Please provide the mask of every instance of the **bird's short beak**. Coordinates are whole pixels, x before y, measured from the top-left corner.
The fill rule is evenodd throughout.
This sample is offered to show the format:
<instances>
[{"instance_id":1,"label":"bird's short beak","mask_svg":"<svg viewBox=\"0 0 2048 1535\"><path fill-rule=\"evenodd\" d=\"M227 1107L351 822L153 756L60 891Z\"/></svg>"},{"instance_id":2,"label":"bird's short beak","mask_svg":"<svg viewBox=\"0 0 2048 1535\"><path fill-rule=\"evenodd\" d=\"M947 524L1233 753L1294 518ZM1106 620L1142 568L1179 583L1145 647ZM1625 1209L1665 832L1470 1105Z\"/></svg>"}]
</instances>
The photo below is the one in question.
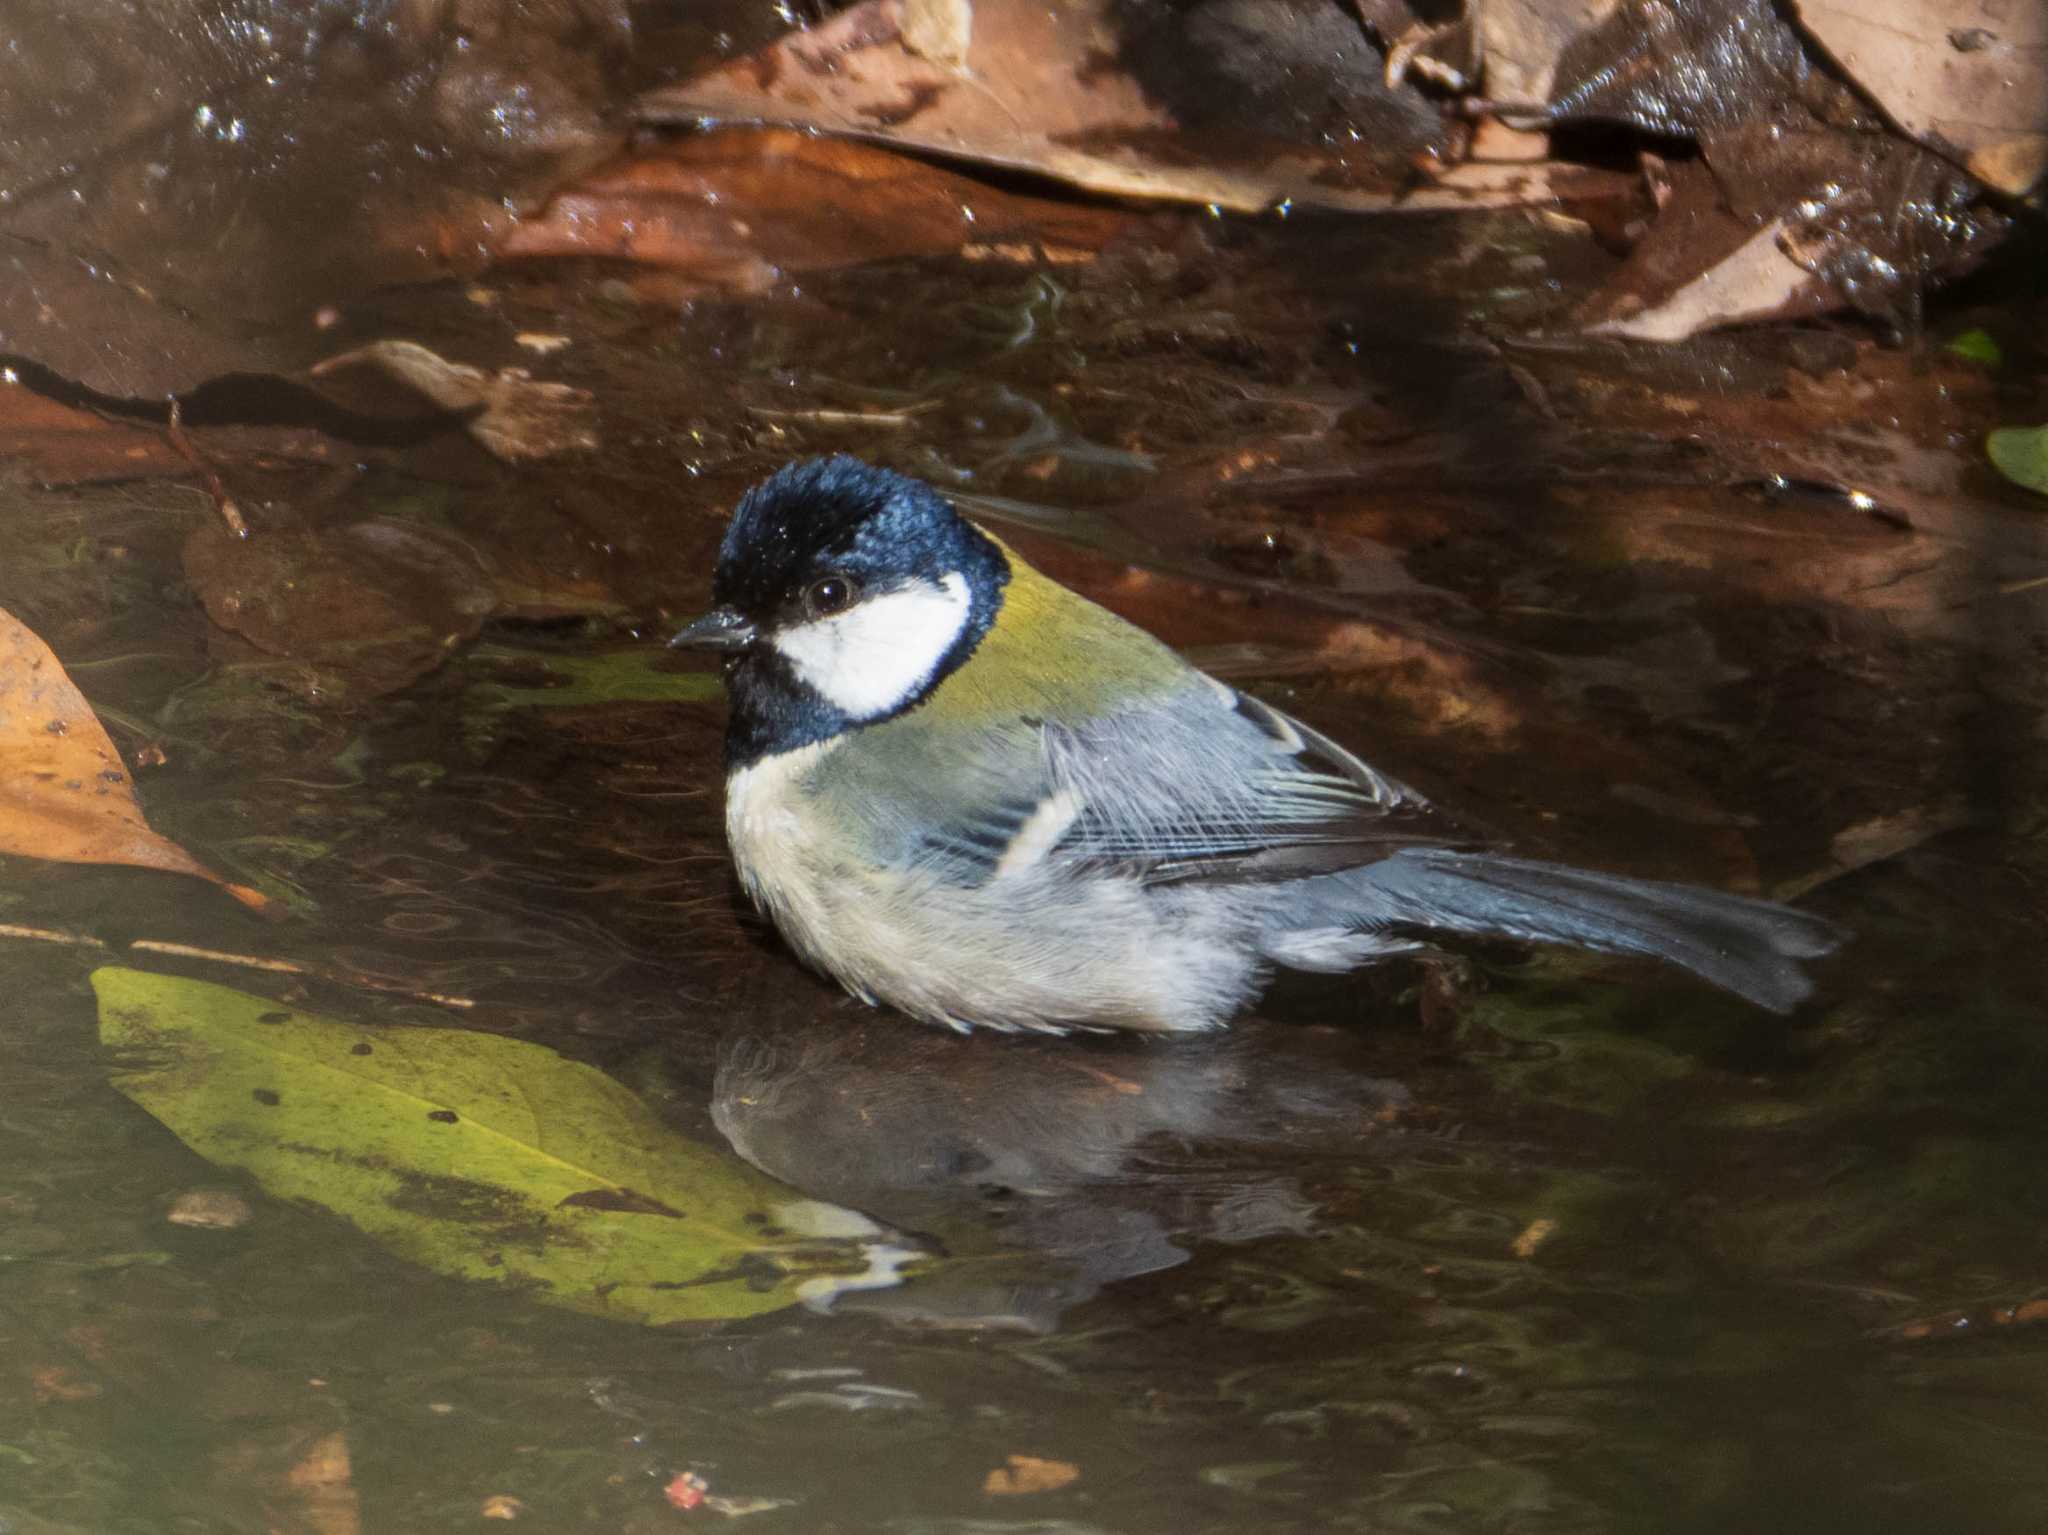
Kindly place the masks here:
<instances>
[{"instance_id":1,"label":"bird's short beak","mask_svg":"<svg viewBox=\"0 0 2048 1535\"><path fill-rule=\"evenodd\" d=\"M755 624L730 606L713 610L692 621L668 641L670 648L693 648L731 652L743 649L755 640L757 633Z\"/></svg>"}]
</instances>

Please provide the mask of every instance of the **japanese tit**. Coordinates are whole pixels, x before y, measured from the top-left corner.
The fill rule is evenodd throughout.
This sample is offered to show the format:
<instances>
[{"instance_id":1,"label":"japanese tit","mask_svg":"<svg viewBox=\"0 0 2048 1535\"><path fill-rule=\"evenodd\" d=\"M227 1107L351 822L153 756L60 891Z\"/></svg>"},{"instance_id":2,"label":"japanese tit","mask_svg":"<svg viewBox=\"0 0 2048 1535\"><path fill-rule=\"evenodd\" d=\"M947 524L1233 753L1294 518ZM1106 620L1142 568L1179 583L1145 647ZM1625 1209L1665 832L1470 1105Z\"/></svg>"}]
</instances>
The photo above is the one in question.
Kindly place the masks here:
<instances>
[{"instance_id":1,"label":"japanese tit","mask_svg":"<svg viewBox=\"0 0 2048 1535\"><path fill-rule=\"evenodd\" d=\"M1786 1011L1811 990L1797 961L1830 952L1840 936L1826 921L1768 902L1470 850L1423 798L1298 721L1192 667L1150 635L1045 577L922 483L840 456L788 465L744 496L721 543L712 610L671 642L722 652L732 708L726 746L727 834L743 885L800 955L862 999L958 1029L1201 1031L1222 1025L1254 999L1275 968L1337 972L1421 946L1427 935L1483 935L1664 959L1769 1009Z\"/></svg>"}]
</instances>

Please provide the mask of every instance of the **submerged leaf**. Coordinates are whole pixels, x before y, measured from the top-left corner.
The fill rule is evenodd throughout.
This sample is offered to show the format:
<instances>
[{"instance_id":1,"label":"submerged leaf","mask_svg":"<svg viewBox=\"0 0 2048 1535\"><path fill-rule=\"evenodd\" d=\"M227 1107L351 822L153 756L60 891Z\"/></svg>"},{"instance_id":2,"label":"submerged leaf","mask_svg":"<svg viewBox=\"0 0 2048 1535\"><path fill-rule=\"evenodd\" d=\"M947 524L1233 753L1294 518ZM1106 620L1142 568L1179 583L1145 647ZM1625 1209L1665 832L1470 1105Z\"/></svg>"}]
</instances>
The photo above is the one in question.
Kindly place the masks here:
<instances>
[{"instance_id":1,"label":"submerged leaf","mask_svg":"<svg viewBox=\"0 0 2048 1535\"><path fill-rule=\"evenodd\" d=\"M623 703L695 703L718 699L723 687L716 673L660 670L667 653L640 648L589 655L543 654L494 645L475 646L468 656L471 662L537 665L545 669L548 681L531 685L492 681L478 684L472 690L472 701L484 707L520 706L567 707Z\"/></svg>"},{"instance_id":2,"label":"submerged leaf","mask_svg":"<svg viewBox=\"0 0 2048 1535\"><path fill-rule=\"evenodd\" d=\"M2024 487L2048 495L2048 425L2030 428L2011 427L1996 429L1989 433L1986 442L1987 455L1995 468L2009 480Z\"/></svg>"},{"instance_id":3,"label":"submerged leaf","mask_svg":"<svg viewBox=\"0 0 2048 1535\"><path fill-rule=\"evenodd\" d=\"M372 367L407 386L439 410L461 416L466 429L487 451L506 461L537 459L598 447L594 401L587 391L562 383L536 380L523 368L502 368L493 373L449 360L418 343L401 339L383 339L322 361L309 370L316 381L352 367Z\"/></svg>"},{"instance_id":4,"label":"submerged leaf","mask_svg":"<svg viewBox=\"0 0 2048 1535\"><path fill-rule=\"evenodd\" d=\"M446 1275L529 1285L537 1299L606 1317L650 1323L737 1318L892 1281L906 1253L863 1215L803 1198L730 1158L670 1134L630 1091L596 1070L529 1043L461 1030L371 1028L290 1010L261 997L182 978L111 967L94 972L103 1046L119 1055L111 1081L206 1159L247 1171L273 1196L310 1201L339 1215L407 1259Z\"/></svg>"},{"instance_id":5,"label":"submerged leaf","mask_svg":"<svg viewBox=\"0 0 2048 1535\"><path fill-rule=\"evenodd\" d=\"M0 610L0 851L65 862L129 865L195 875L218 884L247 905L262 907L266 899L254 890L228 882L147 825L128 772L100 722L47 645L11 615Z\"/></svg>"},{"instance_id":6,"label":"submerged leaf","mask_svg":"<svg viewBox=\"0 0 2048 1535\"><path fill-rule=\"evenodd\" d=\"M1947 345L1946 350L1958 356L1996 368L2003 364L2003 351L1995 337L1983 329L1974 327L1955 336Z\"/></svg>"}]
</instances>

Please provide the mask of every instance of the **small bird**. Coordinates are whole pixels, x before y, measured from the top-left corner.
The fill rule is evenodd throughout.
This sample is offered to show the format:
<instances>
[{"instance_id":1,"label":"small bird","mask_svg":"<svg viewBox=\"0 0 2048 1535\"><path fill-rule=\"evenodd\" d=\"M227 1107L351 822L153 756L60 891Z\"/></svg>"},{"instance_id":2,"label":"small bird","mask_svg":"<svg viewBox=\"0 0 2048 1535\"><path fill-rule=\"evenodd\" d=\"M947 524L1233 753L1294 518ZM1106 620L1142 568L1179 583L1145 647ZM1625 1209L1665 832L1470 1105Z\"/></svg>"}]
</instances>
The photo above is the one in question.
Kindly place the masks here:
<instances>
[{"instance_id":1,"label":"small bird","mask_svg":"<svg viewBox=\"0 0 2048 1535\"><path fill-rule=\"evenodd\" d=\"M711 610L670 642L722 652L732 708L726 744L727 835L743 886L801 956L859 997L953 1029L1199 1031L1219 1027L1253 1001L1277 968L1335 973L1425 946L1430 935L1487 936L1663 959L1773 1011L1787 1011L1811 990L1797 961L1830 952L1841 936L1829 922L1769 902L1478 851L1418 794L1292 717L1192 667L1154 637L1046 577L920 482L843 455L787 465L743 496L720 546Z\"/></svg>"}]
</instances>

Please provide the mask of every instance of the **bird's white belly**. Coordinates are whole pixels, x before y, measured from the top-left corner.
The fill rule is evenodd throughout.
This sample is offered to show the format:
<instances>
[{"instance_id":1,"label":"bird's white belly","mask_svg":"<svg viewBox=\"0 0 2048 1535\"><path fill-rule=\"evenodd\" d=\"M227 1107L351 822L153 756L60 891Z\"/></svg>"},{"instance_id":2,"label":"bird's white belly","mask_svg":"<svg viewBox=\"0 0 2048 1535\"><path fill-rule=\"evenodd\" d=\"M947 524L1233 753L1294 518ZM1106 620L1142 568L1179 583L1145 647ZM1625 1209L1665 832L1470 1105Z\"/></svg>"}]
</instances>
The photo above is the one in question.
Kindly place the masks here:
<instances>
[{"instance_id":1,"label":"bird's white belly","mask_svg":"<svg viewBox=\"0 0 2048 1535\"><path fill-rule=\"evenodd\" d=\"M928 1021L951 1025L1043 1029L1090 1025L1168 1031L1213 1027L1242 1005L1260 978L1253 957L1200 923L1167 922L1137 882L1102 878L1075 881L1045 871L969 886L944 879L934 870L880 868L843 856L849 839L822 824L818 802L805 792L804 777L837 742L824 742L767 758L736 773L728 781L727 828L731 849L747 891L799 953L862 999L887 1003Z\"/></svg>"}]
</instances>

